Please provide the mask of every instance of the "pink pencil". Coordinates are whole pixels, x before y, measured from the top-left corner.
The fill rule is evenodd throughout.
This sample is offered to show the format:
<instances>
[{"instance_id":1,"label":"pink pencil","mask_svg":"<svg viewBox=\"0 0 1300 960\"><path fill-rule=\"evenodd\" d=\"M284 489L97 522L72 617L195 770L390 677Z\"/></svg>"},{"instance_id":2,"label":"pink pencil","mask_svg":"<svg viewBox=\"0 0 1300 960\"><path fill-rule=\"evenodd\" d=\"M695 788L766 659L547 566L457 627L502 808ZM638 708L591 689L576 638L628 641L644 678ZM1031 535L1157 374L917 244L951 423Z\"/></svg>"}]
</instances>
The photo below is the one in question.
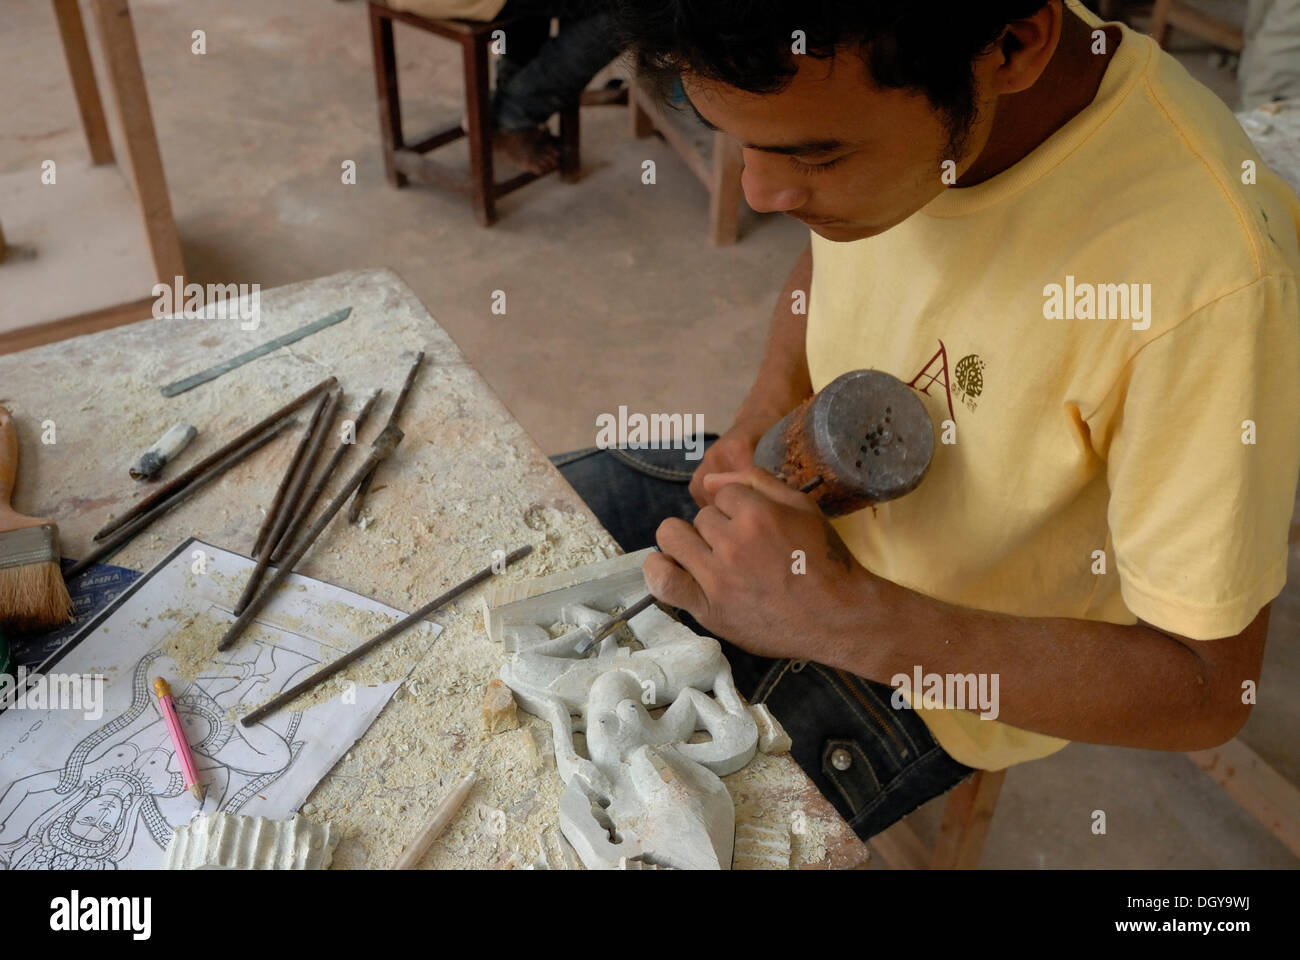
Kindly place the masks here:
<instances>
[{"instance_id":1,"label":"pink pencil","mask_svg":"<svg viewBox=\"0 0 1300 960\"><path fill-rule=\"evenodd\" d=\"M176 754L182 765L185 786L202 804L207 790L199 781L192 753L181 724L168 683L162 677L154 677L153 686L161 704L161 708Z\"/></svg>"}]
</instances>

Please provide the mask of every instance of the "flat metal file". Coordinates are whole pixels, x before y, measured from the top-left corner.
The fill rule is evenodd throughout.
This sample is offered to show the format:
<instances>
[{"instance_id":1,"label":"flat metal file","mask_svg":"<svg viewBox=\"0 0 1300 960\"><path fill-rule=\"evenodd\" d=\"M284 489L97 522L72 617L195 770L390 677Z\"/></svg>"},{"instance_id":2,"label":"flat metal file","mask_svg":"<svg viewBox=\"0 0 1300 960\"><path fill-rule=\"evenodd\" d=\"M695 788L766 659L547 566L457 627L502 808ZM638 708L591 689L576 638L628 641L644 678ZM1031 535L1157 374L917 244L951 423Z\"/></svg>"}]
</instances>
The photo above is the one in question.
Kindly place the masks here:
<instances>
[{"instance_id":1,"label":"flat metal file","mask_svg":"<svg viewBox=\"0 0 1300 960\"><path fill-rule=\"evenodd\" d=\"M164 397L173 397L214 379L244 364L342 321L350 315L352 308L349 306L272 340L266 342L248 351L192 376L163 386L160 391Z\"/></svg>"}]
</instances>

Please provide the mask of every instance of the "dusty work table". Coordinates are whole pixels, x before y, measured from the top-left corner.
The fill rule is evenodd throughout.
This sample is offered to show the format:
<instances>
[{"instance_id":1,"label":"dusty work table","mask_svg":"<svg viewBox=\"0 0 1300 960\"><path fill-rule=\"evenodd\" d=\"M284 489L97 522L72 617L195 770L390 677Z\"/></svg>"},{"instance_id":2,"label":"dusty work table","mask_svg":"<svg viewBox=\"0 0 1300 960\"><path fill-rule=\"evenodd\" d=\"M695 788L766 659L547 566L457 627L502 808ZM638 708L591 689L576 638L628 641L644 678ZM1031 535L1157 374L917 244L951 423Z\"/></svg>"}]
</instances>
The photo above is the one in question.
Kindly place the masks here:
<instances>
[{"instance_id":1,"label":"dusty work table","mask_svg":"<svg viewBox=\"0 0 1300 960\"><path fill-rule=\"evenodd\" d=\"M532 543L535 552L504 575L508 579L533 578L613 556L618 549L587 509L402 280L390 271L368 269L262 292L259 329L243 332L239 320L156 319L0 358L0 397L18 421L22 456L15 507L58 522L65 557L81 557L105 519L128 508L147 489L127 475L128 463L178 420L197 426L199 438L165 474L173 476L322 378L334 374L347 392L340 417L354 413L371 388L383 387L381 403L358 439L366 446L385 420L401 380L417 349L427 352L425 364L402 419L405 439L377 477L359 527L339 515L296 569L404 610L412 610L491 561L491 551ZM407 660L380 649L374 654L396 680L416 661L407 681L367 733L318 785L302 812L344 828L335 863L343 867L390 867L453 780L473 766L481 777L464 810L423 862L434 867L524 867L532 865L543 841L554 856L558 828L555 807L561 787L544 722L521 713L523 729L488 736L479 715L483 688L497 674L505 655L483 632L477 593L433 617L446 628L437 642L410 646ZM144 571L190 535L246 555L297 440L282 436L157 523L107 562ZM854 867L867 860L865 847L788 755L759 756L744 770L725 778L742 820L791 825L793 865ZM168 401L158 388L350 304L351 318Z\"/></svg>"}]
</instances>

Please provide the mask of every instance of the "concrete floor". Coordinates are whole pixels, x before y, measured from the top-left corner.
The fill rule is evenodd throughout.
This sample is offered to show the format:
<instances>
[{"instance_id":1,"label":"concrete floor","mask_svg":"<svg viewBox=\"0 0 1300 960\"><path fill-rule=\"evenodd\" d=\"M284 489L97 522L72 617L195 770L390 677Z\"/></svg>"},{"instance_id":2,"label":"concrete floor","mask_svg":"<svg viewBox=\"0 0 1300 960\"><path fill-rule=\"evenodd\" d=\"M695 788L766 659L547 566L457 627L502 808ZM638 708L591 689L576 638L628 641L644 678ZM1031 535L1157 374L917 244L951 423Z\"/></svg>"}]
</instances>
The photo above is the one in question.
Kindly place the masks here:
<instances>
[{"instance_id":1,"label":"concrete floor","mask_svg":"<svg viewBox=\"0 0 1300 960\"><path fill-rule=\"evenodd\" d=\"M501 222L491 230L478 229L464 200L420 186L397 192L383 181L364 4L332 0L135 0L131 3L173 202L192 281L277 285L362 266L389 266L400 272L540 445L549 453L593 443L595 415L626 402L632 409L703 413L707 430L724 430L753 375L774 296L806 238L805 228L787 219L748 215L740 245L716 250L705 242L705 192L661 141L631 139L623 109L595 108L583 111L584 177L574 186L549 177L501 201ZM1181 755L1075 744L1058 755L1009 772L982 861L985 867L1297 867L1298 860ZM41 159L81 156L84 145L47 0L5 0L0 16L0 173L38 167ZM1280 625L1300 623L1300 550L1292 550L1291 590L1279 601L1260 703L1242 738L1293 782L1300 783L1295 709L1284 705L1300 678L1294 645L1283 646ZM399 63L409 130L424 129L463 110L455 50L437 39L399 29ZM1226 98L1232 97L1232 78L1193 49L1184 62ZM932 835L941 810L933 803L912 818L922 835ZM1106 810L1109 834L1093 836L1091 812ZM206 30L207 54L189 52L194 29ZM658 184L641 184L641 164L656 160ZM356 161L357 184L341 184L341 164ZM491 314L496 289L507 294L507 315Z\"/></svg>"}]
</instances>

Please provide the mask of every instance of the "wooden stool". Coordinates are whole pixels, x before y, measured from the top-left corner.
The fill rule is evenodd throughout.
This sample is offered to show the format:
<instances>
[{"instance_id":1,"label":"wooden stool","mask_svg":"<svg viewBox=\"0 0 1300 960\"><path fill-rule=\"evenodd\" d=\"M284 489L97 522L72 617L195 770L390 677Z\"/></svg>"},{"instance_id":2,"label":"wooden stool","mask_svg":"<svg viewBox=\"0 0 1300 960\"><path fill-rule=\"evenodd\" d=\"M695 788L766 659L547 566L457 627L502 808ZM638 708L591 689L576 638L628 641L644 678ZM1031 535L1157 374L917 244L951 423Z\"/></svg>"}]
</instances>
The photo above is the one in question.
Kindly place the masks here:
<instances>
[{"instance_id":1,"label":"wooden stool","mask_svg":"<svg viewBox=\"0 0 1300 960\"><path fill-rule=\"evenodd\" d=\"M978 771L948 793L938 839L932 851L927 851L922 841L905 821L900 821L870 839L869 843L891 869L974 869L978 867L985 839L1007 771Z\"/></svg>"},{"instance_id":2,"label":"wooden stool","mask_svg":"<svg viewBox=\"0 0 1300 960\"><path fill-rule=\"evenodd\" d=\"M629 93L629 106L632 134L638 138L644 138L657 130L709 191L708 231L710 240L716 247L737 243L743 191L741 180L744 164L741 148L732 138L720 132L710 132L698 126L688 128L671 116L667 107L649 90L637 80L633 80Z\"/></svg>"},{"instance_id":3,"label":"wooden stool","mask_svg":"<svg viewBox=\"0 0 1300 960\"><path fill-rule=\"evenodd\" d=\"M1241 27L1198 9L1194 6L1181 0L1155 0L1148 32L1162 48L1167 48L1172 28L1177 27L1232 53L1241 54L1244 49L1244 39Z\"/></svg>"},{"instance_id":4,"label":"wooden stool","mask_svg":"<svg viewBox=\"0 0 1300 960\"><path fill-rule=\"evenodd\" d=\"M369 4L372 44L385 168L390 183L400 189L411 179L468 195L480 223L487 228L497 220L495 200L537 179L539 175L527 171L499 184L494 178L492 148L493 125L489 71L489 50L493 33L514 21L507 19L485 22L432 19L393 9L373 0ZM461 44L469 131L457 124L428 134L408 144L402 130L393 28L395 20ZM559 113L562 147L558 169L565 182L576 181L579 171L579 105L576 101ZM471 170L467 173L452 170L423 155L468 133Z\"/></svg>"}]
</instances>

